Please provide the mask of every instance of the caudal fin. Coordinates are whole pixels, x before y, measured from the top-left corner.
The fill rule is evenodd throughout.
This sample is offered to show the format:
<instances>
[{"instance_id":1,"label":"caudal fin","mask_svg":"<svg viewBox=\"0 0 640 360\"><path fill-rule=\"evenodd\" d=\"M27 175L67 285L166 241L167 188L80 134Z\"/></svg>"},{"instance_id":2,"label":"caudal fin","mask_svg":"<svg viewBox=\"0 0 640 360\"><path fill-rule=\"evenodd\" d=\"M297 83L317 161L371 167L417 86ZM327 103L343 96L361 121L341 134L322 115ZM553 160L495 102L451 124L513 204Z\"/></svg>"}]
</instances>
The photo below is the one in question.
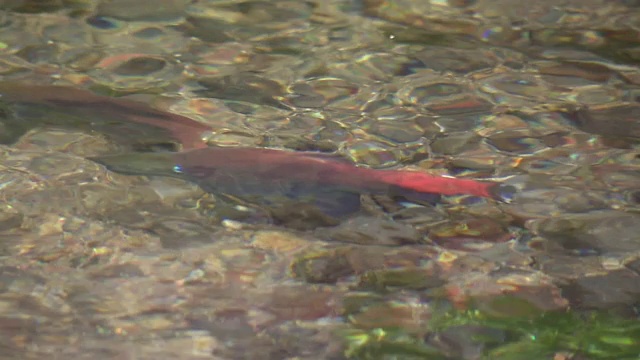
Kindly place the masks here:
<instances>
[{"instance_id":1,"label":"caudal fin","mask_svg":"<svg viewBox=\"0 0 640 360\"><path fill-rule=\"evenodd\" d=\"M470 195L490 198L506 202L510 200L515 192L515 188L495 182L487 181L480 181L469 179L462 179L443 176L438 176L416 171L376 171L374 175L378 180L382 181L396 189L402 189L405 191L411 191L419 193L426 193L446 195Z\"/></svg>"}]
</instances>

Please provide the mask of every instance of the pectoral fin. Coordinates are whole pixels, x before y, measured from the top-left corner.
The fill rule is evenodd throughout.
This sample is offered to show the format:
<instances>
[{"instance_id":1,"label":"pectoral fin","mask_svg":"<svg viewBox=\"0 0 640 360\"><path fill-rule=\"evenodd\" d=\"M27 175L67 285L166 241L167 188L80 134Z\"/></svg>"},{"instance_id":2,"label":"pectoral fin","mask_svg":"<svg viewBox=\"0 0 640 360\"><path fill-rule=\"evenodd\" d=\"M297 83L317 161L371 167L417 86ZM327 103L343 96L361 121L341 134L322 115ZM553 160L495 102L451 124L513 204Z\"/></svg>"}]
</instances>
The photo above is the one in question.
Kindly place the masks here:
<instances>
[{"instance_id":1,"label":"pectoral fin","mask_svg":"<svg viewBox=\"0 0 640 360\"><path fill-rule=\"evenodd\" d=\"M360 194L349 191L342 190L331 187L307 187L304 186L295 188L287 195L290 199L311 204L327 215L338 218L347 216L356 212L360 209Z\"/></svg>"},{"instance_id":2,"label":"pectoral fin","mask_svg":"<svg viewBox=\"0 0 640 360\"><path fill-rule=\"evenodd\" d=\"M303 230L309 230L319 227L334 226L347 216L357 212L360 208L360 194L332 189L322 189L320 190L308 191L285 194L279 194L271 193L260 196L252 196L248 201L253 203L267 211L275 223L288 227Z\"/></svg>"}]
</instances>

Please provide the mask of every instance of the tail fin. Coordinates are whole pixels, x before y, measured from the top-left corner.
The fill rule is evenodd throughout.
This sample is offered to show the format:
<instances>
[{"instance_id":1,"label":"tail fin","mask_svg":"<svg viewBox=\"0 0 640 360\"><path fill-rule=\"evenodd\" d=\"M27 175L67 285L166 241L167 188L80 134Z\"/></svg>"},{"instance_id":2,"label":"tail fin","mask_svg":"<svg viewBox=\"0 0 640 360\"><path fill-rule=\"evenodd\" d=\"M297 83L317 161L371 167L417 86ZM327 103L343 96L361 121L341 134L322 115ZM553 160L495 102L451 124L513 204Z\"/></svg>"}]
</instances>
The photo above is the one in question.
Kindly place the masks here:
<instances>
[{"instance_id":1,"label":"tail fin","mask_svg":"<svg viewBox=\"0 0 640 360\"><path fill-rule=\"evenodd\" d=\"M461 179L449 177L431 175L426 173L415 171L379 171L375 174L378 179L392 186L406 190L410 190L421 193L431 193L445 195L470 195L490 198L502 201L508 202L512 197L515 192L515 188L508 186L504 186L499 183L486 181L480 181L469 179Z\"/></svg>"}]
</instances>

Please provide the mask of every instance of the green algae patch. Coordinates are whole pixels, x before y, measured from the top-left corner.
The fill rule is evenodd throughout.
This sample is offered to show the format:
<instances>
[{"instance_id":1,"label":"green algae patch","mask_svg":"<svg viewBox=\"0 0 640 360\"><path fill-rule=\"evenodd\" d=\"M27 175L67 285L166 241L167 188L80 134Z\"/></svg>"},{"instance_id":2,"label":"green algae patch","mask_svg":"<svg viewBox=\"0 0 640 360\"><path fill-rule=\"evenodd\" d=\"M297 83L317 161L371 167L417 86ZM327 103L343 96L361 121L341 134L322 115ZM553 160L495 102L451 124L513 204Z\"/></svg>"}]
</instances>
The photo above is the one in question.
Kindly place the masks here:
<instances>
[{"instance_id":1,"label":"green algae patch","mask_svg":"<svg viewBox=\"0 0 640 360\"><path fill-rule=\"evenodd\" d=\"M349 329L341 333L346 343L345 354L349 359L453 359L466 358L471 353L476 353L479 359L504 360L548 359L560 357L566 359L640 359L640 320L623 318L603 311L584 312L570 311L532 312L533 307L526 304L522 300L509 297L495 298L495 305L484 311L485 306L478 306L471 309L440 311L434 306L431 318L423 333L418 333L401 328ZM498 303L504 312L496 311Z\"/></svg>"}]
</instances>

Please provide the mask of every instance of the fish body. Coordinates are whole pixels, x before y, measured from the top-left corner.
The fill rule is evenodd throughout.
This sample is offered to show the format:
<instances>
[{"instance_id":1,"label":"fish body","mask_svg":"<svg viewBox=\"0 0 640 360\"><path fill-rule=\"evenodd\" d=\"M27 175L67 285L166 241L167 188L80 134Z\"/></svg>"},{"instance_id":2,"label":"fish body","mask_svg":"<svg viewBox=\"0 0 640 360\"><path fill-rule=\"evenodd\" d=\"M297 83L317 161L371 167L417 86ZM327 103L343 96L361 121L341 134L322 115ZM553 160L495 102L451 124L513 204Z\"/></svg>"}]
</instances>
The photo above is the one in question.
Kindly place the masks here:
<instances>
[{"instance_id":1,"label":"fish body","mask_svg":"<svg viewBox=\"0 0 640 360\"><path fill-rule=\"evenodd\" d=\"M91 159L103 164L113 171L132 174L177 176L196 183L206 191L256 199L260 202L276 202L280 199L301 200L313 203L325 212L333 215L351 213L359 207L359 194L402 196L409 200L435 194L452 195L470 195L498 199L501 187L499 183L442 177L416 171L392 170L382 170L360 167L340 157L328 154L256 148L241 148L209 147L182 152L146 154L142 153L98 157Z\"/></svg>"},{"instance_id":2,"label":"fish body","mask_svg":"<svg viewBox=\"0 0 640 360\"><path fill-rule=\"evenodd\" d=\"M176 171L181 171L195 179L202 179L216 184L227 178L250 178L260 182L299 182L319 186L329 186L357 192L363 192L375 194L386 194L403 190L446 195L455 195L464 194L485 197L493 197L491 190L495 183L430 175L424 172L396 170L380 170L357 166L346 160L333 155L309 152L297 152L273 149L208 147L208 148L173 154Z\"/></svg>"},{"instance_id":3,"label":"fish body","mask_svg":"<svg viewBox=\"0 0 640 360\"><path fill-rule=\"evenodd\" d=\"M144 143L149 144L169 142L184 150L207 147L203 137L212 130L209 126L186 117L154 109L140 102L97 95L85 90L62 86L30 85L7 82L0 82L0 143L9 144L14 142L31 129L39 127L62 127L95 131L106 135L115 141L126 144Z\"/></svg>"}]
</instances>

